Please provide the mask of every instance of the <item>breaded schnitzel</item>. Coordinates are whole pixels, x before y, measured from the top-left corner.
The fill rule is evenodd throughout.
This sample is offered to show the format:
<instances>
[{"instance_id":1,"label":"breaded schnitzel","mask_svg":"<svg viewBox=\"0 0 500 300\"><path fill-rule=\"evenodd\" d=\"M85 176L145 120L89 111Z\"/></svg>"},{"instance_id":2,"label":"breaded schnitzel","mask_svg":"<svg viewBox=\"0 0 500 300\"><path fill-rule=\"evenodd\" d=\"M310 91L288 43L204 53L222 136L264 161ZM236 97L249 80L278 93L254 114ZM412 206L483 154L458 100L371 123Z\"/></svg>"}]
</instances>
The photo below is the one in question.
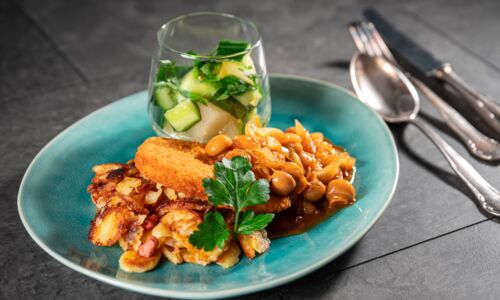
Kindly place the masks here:
<instances>
[{"instance_id":1,"label":"breaded schnitzel","mask_svg":"<svg viewBox=\"0 0 500 300\"><path fill-rule=\"evenodd\" d=\"M198 143L157 137L149 138L139 147L135 157L135 164L143 176L165 187L173 189L178 193L182 193L191 198L202 200L207 200L207 196L204 192L202 185L203 178L214 176L214 167L215 159L208 156L205 151L204 145Z\"/></svg>"}]
</instances>

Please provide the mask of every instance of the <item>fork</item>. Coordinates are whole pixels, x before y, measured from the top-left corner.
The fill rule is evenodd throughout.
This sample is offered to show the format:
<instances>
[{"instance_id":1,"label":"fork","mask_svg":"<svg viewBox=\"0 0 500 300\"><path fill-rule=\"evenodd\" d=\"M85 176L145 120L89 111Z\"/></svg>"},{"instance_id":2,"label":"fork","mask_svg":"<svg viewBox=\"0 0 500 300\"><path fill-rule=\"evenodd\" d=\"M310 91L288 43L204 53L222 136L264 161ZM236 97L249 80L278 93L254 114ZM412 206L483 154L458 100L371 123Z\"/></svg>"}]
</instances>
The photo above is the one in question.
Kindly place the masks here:
<instances>
[{"instance_id":1,"label":"fork","mask_svg":"<svg viewBox=\"0 0 500 300\"><path fill-rule=\"evenodd\" d=\"M486 136L480 132L454 109L436 94L422 82L407 72L403 72L431 103L439 113L445 122L466 146L471 154L478 158L488 161L500 160L500 145L497 141ZM369 22L356 22L349 25L349 31L354 42L359 51L366 53L371 56L376 56L385 58L401 70L404 70L398 63L385 43L373 24Z\"/></svg>"}]
</instances>

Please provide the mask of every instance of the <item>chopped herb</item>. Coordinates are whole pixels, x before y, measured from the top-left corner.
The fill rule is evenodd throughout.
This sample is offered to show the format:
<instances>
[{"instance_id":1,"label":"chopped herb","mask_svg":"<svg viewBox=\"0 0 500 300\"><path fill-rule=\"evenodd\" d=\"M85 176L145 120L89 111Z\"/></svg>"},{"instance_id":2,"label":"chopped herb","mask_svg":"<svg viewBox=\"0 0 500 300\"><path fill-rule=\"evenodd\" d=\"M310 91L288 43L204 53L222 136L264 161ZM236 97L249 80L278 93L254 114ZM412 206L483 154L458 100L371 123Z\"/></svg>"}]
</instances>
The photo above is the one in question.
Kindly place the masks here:
<instances>
[{"instance_id":1,"label":"chopped herb","mask_svg":"<svg viewBox=\"0 0 500 300\"><path fill-rule=\"evenodd\" d=\"M253 85L248 83L233 75L222 78L219 82L219 88L216 93L214 97L214 101L224 100L234 95L238 95L255 89L256 87Z\"/></svg>"},{"instance_id":2,"label":"chopped herb","mask_svg":"<svg viewBox=\"0 0 500 300\"><path fill-rule=\"evenodd\" d=\"M204 82L209 81L218 81L219 77L216 75L221 64L217 62L207 61L203 62L200 62L198 65L199 73L201 73Z\"/></svg>"},{"instance_id":3,"label":"chopped herb","mask_svg":"<svg viewBox=\"0 0 500 300\"><path fill-rule=\"evenodd\" d=\"M259 82L260 80L260 76L256 75L250 75L248 76L252 81L254 86L257 88L258 92L262 95L264 95L264 92L262 86Z\"/></svg>"},{"instance_id":4,"label":"chopped herb","mask_svg":"<svg viewBox=\"0 0 500 300\"><path fill-rule=\"evenodd\" d=\"M232 57L231 58L235 60L241 60L242 58L250 48L250 44L244 41L226 40L220 40L217 48L215 51L215 55L218 56L230 56L236 54L242 54Z\"/></svg>"},{"instance_id":5,"label":"chopped herb","mask_svg":"<svg viewBox=\"0 0 500 300\"><path fill-rule=\"evenodd\" d=\"M159 64L156 78L156 82L160 82L164 81L169 82L177 82L177 78L178 78L180 74L188 69L187 67L182 67L176 66L175 62L173 62L169 60L163 60L159 62Z\"/></svg>"},{"instance_id":6,"label":"chopped herb","mask_svg":"<svg viewBox=\"0 0 500 300\"><path fill-rule=\"evenodd\" d=\"M244 234L242 235L250 234L254 231L263 229L273 220L274 214L263 214L257 215L252 211L242 212L247 207L266 203L269 199L269 183L264 179L256 180L250 164L246 158L239 156L229 160L225 159L215 164L215 179L207 178L203 179L203 185L205 192L209 197L209 201L216 205L224 205L233 207L235 211L235 218L234 227L231 231L232 235ZM207 251L214 249L215 246L222 248L229 236L229 232L220 213L214 212L208 214L198 229L190 236L189 240L191 244L200 249L202 248Z\"/></svg>"},{"instance_id":7,"label":"chopped herb","mask_svg":"<svg viewBox=\"0 0 500 300\"><path fill-rule=\"evenodd\" d=\"M208 104L208 100L200 94L195 92L192 92L184 90L180 90L181 95L192 100L192 101L201 103L202 104L206 105Z\"/></svg>"}]
</instances>

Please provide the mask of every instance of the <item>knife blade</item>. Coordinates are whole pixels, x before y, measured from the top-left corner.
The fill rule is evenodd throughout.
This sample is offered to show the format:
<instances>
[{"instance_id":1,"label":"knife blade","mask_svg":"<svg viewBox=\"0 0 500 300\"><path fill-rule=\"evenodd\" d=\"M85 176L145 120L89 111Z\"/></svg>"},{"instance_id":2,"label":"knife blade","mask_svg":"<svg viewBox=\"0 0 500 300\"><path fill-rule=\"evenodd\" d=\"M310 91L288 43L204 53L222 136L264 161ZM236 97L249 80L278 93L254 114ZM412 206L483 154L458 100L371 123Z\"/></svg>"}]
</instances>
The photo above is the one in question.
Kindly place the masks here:
<instances>
[{"instance_id":1,"label":"knife blade","mask_svg":"<svg viewBox=\"0 0 500 300\"><path fill-rule=\"evenodd\" d=\"M445 63L436 58L434 55L426 50L399 31L392 25L382 17L379 13L372 9L365 9L363 13L367 20L371 21L384 38L384 40L388 43L390 48L415 68L427 76L432 76L435 71L443 67Z\"/></svg>"},{"instance_id":2,"label":"knife blade","mask_svg":"<svg viewBox=\"0 0 500 300\"><path fill-rule=\"evenodd\" d=\"M389 45L390 49L401 57L414 68L418 70L427 77L434 78L449 85L462 96L463 100L469 103L487 125L489 125L500 137L500 105L491 99L477 92L455 73L451 65L443 62L438 59L432 54L423 48L399 31L379 14L374 9L368 8L363 11L364 16L373 23L384 39Z\"/></svg>"}]
</instances>

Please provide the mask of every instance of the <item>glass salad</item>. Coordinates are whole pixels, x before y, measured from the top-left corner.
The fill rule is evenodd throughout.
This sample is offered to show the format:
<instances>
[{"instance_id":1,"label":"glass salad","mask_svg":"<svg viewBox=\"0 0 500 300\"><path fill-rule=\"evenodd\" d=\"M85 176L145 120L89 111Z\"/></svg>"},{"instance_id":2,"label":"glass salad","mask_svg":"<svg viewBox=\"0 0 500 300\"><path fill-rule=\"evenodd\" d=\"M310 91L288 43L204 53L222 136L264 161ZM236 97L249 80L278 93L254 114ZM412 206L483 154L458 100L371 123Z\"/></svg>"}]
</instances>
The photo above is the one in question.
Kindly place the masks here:
<instances>
[{"instance_id":1,"label":"glass salad","mask_svg":"<svg viewBox=\"0 0 500 300\"><path fill-rule=\"evenodd\" d=\"M219 134L225 134L231 137L242 134L246 123L258 115L263 127L268 123L271 111L269 86L260 34L254 24L231 15L215 13L197 13L176 18L162 26L158 34L159 46L153 58L149 86L149 99L148 112L154 129L160 135L174 138L204 142Z\"/></svg>"}]
</instances>

